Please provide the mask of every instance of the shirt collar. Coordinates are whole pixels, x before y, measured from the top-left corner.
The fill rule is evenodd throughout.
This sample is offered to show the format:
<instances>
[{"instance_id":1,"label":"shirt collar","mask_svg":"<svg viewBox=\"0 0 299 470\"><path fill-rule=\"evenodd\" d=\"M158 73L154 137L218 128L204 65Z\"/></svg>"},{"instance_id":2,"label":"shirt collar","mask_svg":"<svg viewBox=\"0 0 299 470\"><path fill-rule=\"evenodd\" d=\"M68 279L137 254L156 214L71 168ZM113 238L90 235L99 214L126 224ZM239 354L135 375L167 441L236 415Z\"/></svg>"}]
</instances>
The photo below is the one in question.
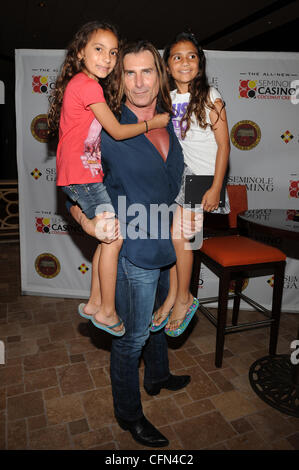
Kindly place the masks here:
<instances>
[{"instance_id":1,"label":"shirt collar","mask_svg":"<svg viewBox=\"0 0 299 470\"><path fill-rule=\"evenodd\" d=\"M122 104L121 111L121 121L124 122L129 122L133 123L138 122L138 119L136 115L124 104Z\"/></svg>"},{"instance_id":2,"label":"shirt collar","mask_svg":"<svg viewBox=\"0 0 299 470\"><path fill-rule=\"evenodd\" d=\"M138 119L134 112L124 104L122 104L121 107L121 122L124 123L137 123L138 121ZM158 104L156 109L158 113L163 113L164 111ZM169 124L168 122L167 128L169 127L171 120L170 118Z\"/></svg>"}]
</instances>

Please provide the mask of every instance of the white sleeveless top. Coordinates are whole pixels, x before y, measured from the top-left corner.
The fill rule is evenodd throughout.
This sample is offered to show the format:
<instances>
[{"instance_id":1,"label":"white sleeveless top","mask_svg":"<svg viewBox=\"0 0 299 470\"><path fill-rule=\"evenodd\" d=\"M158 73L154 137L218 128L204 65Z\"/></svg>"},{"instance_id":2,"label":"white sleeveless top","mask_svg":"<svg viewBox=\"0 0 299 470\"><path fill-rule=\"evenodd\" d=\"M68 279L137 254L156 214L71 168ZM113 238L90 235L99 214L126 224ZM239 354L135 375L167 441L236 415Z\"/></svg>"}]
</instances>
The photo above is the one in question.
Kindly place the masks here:
<instances>
[{"instance_id":1,"label":"white sleeveless top","mask_svg":"<svg viewBox=\"0 0 299 470\"><path fill-rule=\"evenodd\" d=\"M190 93L179 94L177 90L173 90L171 93L172 105L174 113L172 120L176 134L182 147L184 155L184 160L187 166L192 170L194 174L213 175L215 171L215 164L217 149L217 145L213 131L209 125L204 130L199 126L194 115L191 116L191 124L185 138L182 140L181 133L180 122L188 106L190 98ZM213 104L217 98L222 100L221 94L213 87L210 87L209 94L210 98ZM210 109L206 107L206 122L210 124Z\"/></svg>"}]
</instances>

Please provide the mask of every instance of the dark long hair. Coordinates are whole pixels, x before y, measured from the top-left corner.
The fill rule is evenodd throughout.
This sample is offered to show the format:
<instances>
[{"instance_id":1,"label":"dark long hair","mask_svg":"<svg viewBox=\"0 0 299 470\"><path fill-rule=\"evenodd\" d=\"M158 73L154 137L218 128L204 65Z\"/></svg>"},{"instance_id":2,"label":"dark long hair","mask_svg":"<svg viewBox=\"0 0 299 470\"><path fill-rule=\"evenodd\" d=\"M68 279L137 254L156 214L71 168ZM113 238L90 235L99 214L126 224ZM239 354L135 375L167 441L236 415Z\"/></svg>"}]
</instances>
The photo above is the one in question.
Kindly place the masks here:
<instances>
[{"instance_id":1,"label":"dark long hair","mask_svg":"<svg viewBox=\"0 0 299 470\"><path fill-rule=\"evenodd\" d=\"M125 98L124 73L123 66L124 57L129 53L137 54L144 51L149 51L153 56L159 80L159 90L157 98L157 106L162 110L171 114L172 112L172 107L169 89L168 78L165 65L158 51L153 44L146 40L135 42L127 43L122 46L119 52L118 62L117 63L114 70L109 78L109 105L111 109L116 115L120 115L121 104L124 102Z\"/></svg>"},{"instance_id":2,"label":"dark long hair","mask_svg":"<svg viewBox=\"0 0 299 470\"><path fill-rule=\"evenodd\" d=\"M119 39L118 33L116 27L109 23L97 21L93 21L85 24L80 28L73 38L68 47L65 59L62 65L60 73L56 81L55 87L49 98L48 125L50 134L54 135L58 133L60 116L63 98L64 93L67 85L73 76L80 72L84 69L84 62L78 58L78 53L85 48L93 33L99 30L111 31Z\"/></svg>"},{"instance_id":3,"label":"dark long hair","mask_svg":"<svg viewBox=\"0 0 299 470\"><path fill-rule=\"evenodd\" d=\"M206 107L211 110L214 110L218 116L216 123L220 116L220 114L211 101L209 95L209 85L206 73L206 60L204 52L193 33L189 32L182 32L177 35L172 42L167 45L164 50L163 57L164 61L167 67L172 47L180 42L191 42L196 48L199 59L199 68L198 73L189 85L188 90L190 93L190 100L188 106L180 124L181 126L181 134L182 138L185 138L186 134L190 127L191 123L191 117L193 112L200 127L204 129L210 124L206 122ZM171 75L168 73L170 89L172 90L176 88L175 82ZM186 122L186 126L182 126L184 122Z\"/></svg>"}]
</instances>

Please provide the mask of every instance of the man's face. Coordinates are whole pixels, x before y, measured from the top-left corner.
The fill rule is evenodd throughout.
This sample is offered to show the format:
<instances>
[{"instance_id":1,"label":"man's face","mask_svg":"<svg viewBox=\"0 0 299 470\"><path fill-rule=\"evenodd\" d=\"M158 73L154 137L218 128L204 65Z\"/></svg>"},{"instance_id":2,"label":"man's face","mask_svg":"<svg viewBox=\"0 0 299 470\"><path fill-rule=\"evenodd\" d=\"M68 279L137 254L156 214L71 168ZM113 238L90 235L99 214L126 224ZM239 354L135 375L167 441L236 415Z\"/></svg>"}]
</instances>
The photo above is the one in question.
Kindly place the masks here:
<instances>
[{"instance_id":1,"label":"man's face","mask_svg":"<svg viewBox=\"0 0 299 470\"><path fill-rule=\"evenodd\" d=\"M159 91L159 79L153 56L150 51L146 50L138 53L130 53L125 56L123 61L124 69L124 77L125 94L128 102L137 107L144 108L156 103L156 99Z\"/></svg>"}]
</instances>

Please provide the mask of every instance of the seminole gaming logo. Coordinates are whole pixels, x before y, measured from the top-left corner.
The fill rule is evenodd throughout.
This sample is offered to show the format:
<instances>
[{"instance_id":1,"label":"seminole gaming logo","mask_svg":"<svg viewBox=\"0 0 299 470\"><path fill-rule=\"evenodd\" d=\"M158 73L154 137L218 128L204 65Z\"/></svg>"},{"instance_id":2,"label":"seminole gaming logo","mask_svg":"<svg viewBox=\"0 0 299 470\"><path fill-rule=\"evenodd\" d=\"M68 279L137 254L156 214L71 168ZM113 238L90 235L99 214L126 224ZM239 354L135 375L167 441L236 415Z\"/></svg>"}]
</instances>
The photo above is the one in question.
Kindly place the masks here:
<instances>
[{"instance_id":1,"label":"seminole gaming logo","mask_svg":"<svg viewBox=\"0 0 299 470\"><path fill-rule=\"evenodd\" d=\"M89 267L84 263L82 263L78 268L78 269L81 273L81 274L85 275L84 274L89 271Z\"/></svg>"},{"instance_id":2,"label":"seminole gaming logo","mask_svg":"<svg viewBox=\"0 0 299 470\"><path fill-rule=\"evenodd\" d=\"M253 79L239 79L239 98L244 99L259 99L286 100L290 100L292 96L296 94L296 89L293 85L293 80L281 79L272 79L270 80L265 78L261 79L251 80Z\"/></svg>"},{"instance_id":3,"label":"seminole gaming logo","mask_svg":"<svg viewBox=\"0 0 299 470\"><path fill-rule=\"evenodd\" d=\"M32 173L30 173L32 177L36 180L38 180L42 175L41 171L37 168L35 168L35 169L30 172Z\"/></svg>"},{"instance_id":4,"label":"seminole gaming logo","mask_svg":"<svg viewBox=\"0 0 299 470\"><path fill-rule=\"evenodd\" d=\"M295 275L285 275L284 278L284 289L296 289L296 291L299 287L299 280L297 276ZM272 277L267 280L267 283L273 288L274 286L275 278L274 274Z\"/></svg>"},{"instance_id":5,"label":"seminole gaming logo","mask_svg":"<svg viewBox=\"0 0 299 470\"><path fill-rule=\"evenodd\" d=\"M290 142L294 137L292 134L289 130L287 130L280 136L284 143L286 143L286 144Z\"/></svg>"},{"instance_id":6,"label":"seminole gaming logo","mask_svg":"<svg viewBox=\"0 0 299 470\"><path fill-rule=\"evenodd\" d=\"M272 277L267 280L267 282L273 289L274 285L274 274Z\"/></svg>"}]
</instances>

